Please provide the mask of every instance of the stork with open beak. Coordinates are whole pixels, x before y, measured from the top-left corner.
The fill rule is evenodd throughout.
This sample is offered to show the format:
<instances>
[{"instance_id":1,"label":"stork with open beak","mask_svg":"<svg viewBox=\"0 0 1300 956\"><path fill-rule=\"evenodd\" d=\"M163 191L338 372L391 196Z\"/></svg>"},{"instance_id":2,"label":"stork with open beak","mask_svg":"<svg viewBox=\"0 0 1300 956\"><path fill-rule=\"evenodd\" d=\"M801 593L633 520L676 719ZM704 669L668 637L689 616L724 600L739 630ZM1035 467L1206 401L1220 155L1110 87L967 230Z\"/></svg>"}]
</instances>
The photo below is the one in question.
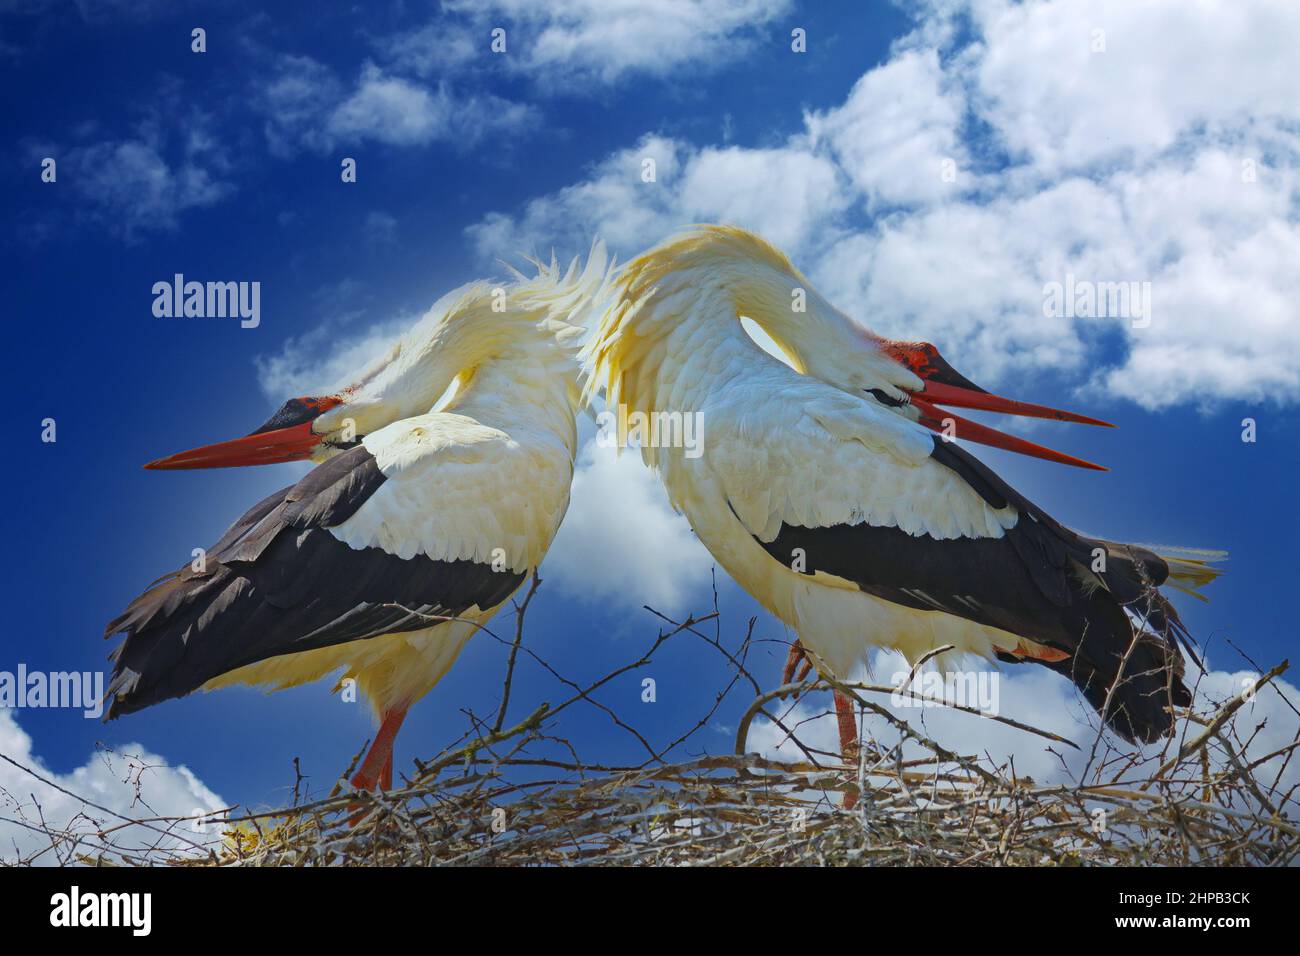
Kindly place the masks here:
<instances>
[{"instance_id":1,"label":"stork with open beak","mask_svg":"<svg viewBox=\"0 0 1300 956\"><path fill-rule=\"evenodd\" d=\"M1062 525L1016 491L952 438L964 438L1051 461L1088 468L1100 467L940 410L948 406L1098 425L1097 419L991 395L957 373L930 344L888 341L859 326L819 295L782 253L757 236L733 227L698 227L628 262L614 282L613 298L585 352L589 402L603 386L608 406L648 416L663 412L702 415L703 441L691 456L678 447L642 447L643 458L660 474L671 502L731 577L798 635L784 679L789 683L802 646L822 672L844 681L872 646L893 648L913 662L943 646L988 659L1036 662L1071 678L1114 731L1126 740L1151 742L1172 731L1171 706L1191 703L1177 640L1188 635L1158 586L1195 587L1216 573L1199 560L1166 560L1147 549L1083 536ZM785 365L756 345L742 326L741 316L756 322L791 360ZM837 693L842 748L848 753L858 742L852 706Z\"/></svg>"},{"instance_id":2,"label":"stork with open beak","mask_svg":"<svg viewBox=\"0 0 1300 956\"><path fill-rule=\"evenodd\" d=\"M545 555L568 505L576 442L575 413L579 398L575 352L585 310L606 276L603 250L595 247L584 271L541 267L536 278L497 288L477 282L443 297L414 327L346 386L327 395L290 399L269 421L248 436L187 451L145 465L151 469L216 468L310 459L318 464L306 477L264 499L235 522L200 561L163 577L135 600L105 630L127 636L114 652L108 719L199 690L249 683L275 690L314 681L336 671L354 680L378 714L380 729L351 783L363 789L391 786L393 741L408 709L442 679L471 635L510 598Z\"/></svg>"}]
</instances>

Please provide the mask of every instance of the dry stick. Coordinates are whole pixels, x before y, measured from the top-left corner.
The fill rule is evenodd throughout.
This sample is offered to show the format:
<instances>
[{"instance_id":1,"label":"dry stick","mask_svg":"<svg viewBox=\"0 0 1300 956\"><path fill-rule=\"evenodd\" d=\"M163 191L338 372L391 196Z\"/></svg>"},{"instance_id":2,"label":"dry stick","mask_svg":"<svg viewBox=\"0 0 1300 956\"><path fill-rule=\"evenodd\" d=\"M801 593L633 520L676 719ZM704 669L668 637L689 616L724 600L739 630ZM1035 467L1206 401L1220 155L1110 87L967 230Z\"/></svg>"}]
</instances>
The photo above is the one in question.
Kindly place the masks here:
<instances>
[{"instance_id":1,"label":"dry stick","mask_svg":"<svg viewBox=\"0 0 1300 956\"><path fill-rule=\"evenodd\" d=\"M734 673L731 679L723 689L716 694L714 702L708 711L689 729L670 742L661 752L666 755L689 739L706 726L742 677L748 673L741 668ZM742 646L747 647L751 639L755 618L750 618L749 629ZM706 638L706 642L715 647L726 656L731 657L719 643Z\"/></svg>"},{"instance_id":2,"label":"dry stick","mask_svg":"<svg viewBox=\"0 0 1300 956\"><path fill-rule=\"evenodd\" d=\"M762 684L734 657L722 645L722 641L713 639L689 627L685 630L698 637L707 644L712 646L722 654L737 672L737 676L743 676L754 689L755 695L762 695L763 691ZM763 715L784 733L787 737L810 761L815 763L816 759L810 749L806 748L790 728L778 717L763 710ZM647 611L659 618L671 624L676 624L675 620L661 613L648 605L643 605ZM748 649L751 634L753 636L755 618L750 618L748 635L745 636L744 648ZM718 590L714 587L714 616L718 615ZM728 693L736 682L734 677L727 687ZM719 704L723 703L719 700Z\"/></svg>"},{"instance_id":3,"label":"dry stick","mask_svg":"<svg viewBox=\"0 0 1300 956\"><path fill-rule=\"evenodd\" d=\"M850 862L947 864L991 860L1007 864L1079 859L1130 864L1163 852L1173 859L1181 840L1184 860L1278 863L1295 857L1296 828L1255 814L1181 798L1174 793L1137 793L1122 787L1025 789L1022 781L992 776L971 758L949 754L855 693L894 693L894 688L848 685L850 695L932 751L921 760L901 761L901 746L890 750L894 766L876 765L871 776L899 780L898 790L878 789L870 847L863 847L860 821L846 828L829 813L797 837L784 831L778 810L801 804L800 791L830 790L846 782L815 764L785 764L742 753L646 769L585 767L569 743L574 763L556 767L564 772L606 773L571 784L561 780L510 782L510 768L547 765L546 760L520 756L536 741L551 740L537 730L555 714L538 715L538 726L504 732L501 740L484 737L441 756L430 767L433 777L459 760L472 770L394 792L377 816L389 822L347 835L326 827L318 812L301 807L273 815L317 819L317 834L305 845L298 836L261 845L247 857L227 862L304 864L481 861L512 864L679 863L710 859L721 863ZM1076 827L1083 798L1110 805L1126 830L1104 848ZM493 838L485 830L486 808L513 794L510 839ZM701 632L694 632L726 656L736 674L752 681L744 666L752 630L735 655ZM1235 775L1212 783L1216 796L1226 800L1250 786L1238 761ZM934 788L935 801L921 808L907 801L912 780ZM1200 785L1179 772L1163 789ZM493 748L507 737L515 742L502 755ZM939 773L946 764L955 764L962 773ZM763 705L748 715L748 727ZM646 844L647 829L657 838ZM690 619L680 629L694 630ZM1061 845L1072 834L1077 842Z\"/></svg>"},{"instance_id":4,"label":"dry stick","mask_svg":"<svg viewBox=\"0 0 1300 956\"><path fill-rule=\"evenodd\" d=\"M679 623L648 605L643 605L644 609L665 622L679 629L684 629L717 649L739 673L749 681L756 694L762 692L760 683L715 639L703 634L687 623ZM715 619L719 618L715 597L715 611L707 617L695 622L700 623L711 618ZM753 623L756 619L751 619L749 629L752 634Z\"/></svg>"},{"instance_id":5,"label":"dry stick","mask_svg":"<svg viewBox=\"0 0 1300 956\"><path fill-rule=\"evenodd\" d=\"M21 857L21 851L14 842L15 859L22 863L29 864L48 852L53 851L60 860L62 866L62 857L59 852L56 838L76 837L76 843L89 834L75 834L68 831L62 831L46 826L43 820L40 827L23 819L0 816L0 822L10 823L20 827L42 835L51 840L51 844L32 856L25 859Z\"/></svg>"},{"instance_id":6,"label":"dry stick","mask_svg":"<svg viewBox=\"0 0 1300 956\"><path fill-rule=\"evenodd\" d=\"M785 697L795 692L823 689L837 689L853 691L863 691L893 695L898 693L898 688L860 683L845 683L823 678L811 685L799 683L786 684L760 695L748 708L738 727L735 754L744 753L749 725L763 705L771 700ZM1072 741L1058 735L1000 715L987 714L979 710L916 694L909 693L900 695L913 700L937 703L949 708L999 722L1053 741L1079 749ZM882 712L891 723L906 725L872 703L870 710ZM865 707L866 703L854 694L855 699ZM791 732L777 723L793 739Z\"/></svg>"},{"instance_id":7,"label":"dry stick","mask_svg":"<svg viewBox=\"0 0 1300 956\"><path fill-rule=\"evenodd\" d=\"M529 589L522 603L516 606L516 631L514 641L510 649L501 702L492 730L494 733L500 731L505 719L511 691L513 675L519 648L522 642L524 618L531 600L541 584L541 580L536 571L534 571Z\"/></svg>"},{"instance_id":8,"label":"dry stick","mask_svg":"<svg viewBox=\"0 0 1300 956\"><path fill-rule=\"evenodd\" d=\"M905 735L914 739L945 760L956 763L965 769L978 775L987 783L994 786L1000 785L1000 780L973 761L961 757L944 748L927 736L916 731L909 725L895 717L889 711L877 704L863 699L853 689L837 684L832 684L842 691L847 690L849 694L859 705L872 711L892 724Z\"/></svg>"},{"instance_id":9,"label":"dry stick","mask_svg":"<svg viewBox=\"0 0 1300 956\"><path fill-rule=\"evenodd\" d=\"M720 614L715 580L713 594L715 636L711 638L692 627L686 627L687 631L696 636L719 652L733 668L733 677L716 697L712 707L692 728L670 743L662 752L669 753L707 724L734 687L743 678L749 682L756 693L761 693L761 686L740 660L722 645L720 637ZM747 656L757 618L751 616L738 653ZM667 623L681 628L682 625L648 605L643 608Z\"/></svg>"},{"instance_id":10,"label":"dry stick","mask_svg":"<svg viewBox=\"0 0 1300 956\"><path fill-rule=\"evenodd\" d=\"M1004 724L1036 735L1055 742L1068 745L1076 749L1080 749L1077 744L1064 737L1000 715L987 713L978 709L956 704L940 698L935 698L912 692L902 693L900 688L862 683L842 683L842 687L900 697L921 702L927 702Z\"/></svg>"},{"instance_id":11,"label":"dry stick","mask_svg":"<svg viewBox=\"0 0 1300 956\"><path fill-rule=\"evenodd\" d=\"M1300 738L1290 743L1252 761L1245 766L1244 770L1248 772L1254 770L1263 764L1285 754L1289 755L1300 747ZM1276 786L1269 788L1270 792L1276 792Z\"/></svg>"},{"instance_id":12,"label":"dry stick","mask_svg":"<svg viewBox=\"0 0 1300 956\"><path fill-rule=\"evenodd\" d=\"M547 662L528 648L523 649L528 654L559 681L576 690L575 695L552 710L550 715L553 717L577 701L583 700L608 714L616 725L630 732L651 755L653 760L661 760L660 756L639 732L621 720L610 708L590 698L590 693L625 673L649 664L653 655L663 643L683 630L688 630L692 625L713 619L717 614L709 614L697 620L690 618L670 633L661 633L639 660L619 668L584 689L561 675Z\"/></svg>"},{"instance_id":13,"label":"dry stick","mask_svg":"<svg viewBox=\"0 0 1300 956\"><path fill-rule=\"evenodd\" d=\"M931 847L923 850L924 853L930 853L932 860L944 860L944 858L955 858L951 853L940 848ZM1015 852L1022 852L1021 848L1024 843L1024 837L1018 834L1016 843L1008 847L1005 852L1009 853L1015 849ZM607 817L603 826L607 827L619 825L619 817ZM1036 849L1029 847L1024 848L1024 852L1048 852L1049 847L1043 845ZM599 852L594 849L590 849L581 855L585 857L592 856L599 857ZM1019 826L1021 826L1021 835L1024 831L1024 822L1026 822L1026 818L1022 812L1019 822ZM882 851L886 853L892 853L891 858L899 858L898 853L905 851ZM545 847L537 847L534 843L534 848L538 852L551 852ZM678 839L676 844L680 847L685 843ZM1024 796L1023 791L1019 797L1023 802ZM658 774L663 775L667 773L667 769ZM532 826L545 826L540 823ZM737 849L736 853L740 853L742 849ZM1034 857L1031 861L1035 861L1038 857ZM1045 835L1050 831L1043 831ZM753 845L753 843L749 843L745 845ZM533 862L537 862L536 858L534 858ZM665 853L670 851L661 851ZM544 810L546 808L538 808ZM767 851L762 852L767 853Z\"/></svg>"},{"instance_id":14,"label":"dry stick","mask_svg":"<svg viewBox=\"0 0 1300 956\"><path fill-rule=\"evenodd\" d=\"M1262 667L1231 640L1225 638L1226 642L1244 659L1257 671L1263 671ZM1275 686L1274 690L1291 711L1300 719L1300 710L1291 701L1283 691Z\"/></svg>"},{"instance_id":15,"label":"dry stick","mask_svg":"<svg viewBox=\"0 0 1300 956\"><path fill-rule=\"evenodd\" d=\"M690 625L712 619L717 615L711 614L697 620L691 619L671 634L661 634L652 646L640 660L614 671L584 690L576 683L562 676L544 659L530 649L521 645L521 649L558 681L577 691L574 697L551 710L551 716L557 714L579 700L583 700L606 713L616 725L632 734L654 759L659 760L659 756L641 734L623 721L608 707L590 698L588 694L626 672L647 665L653 654L666 640ZM430 620L447 621L461 621L471 624L501 643L505 643L500 637L484 625L461 618L426 614L394 604L388 605Z\"/></svg>"},{"instance_id":16,"label":"dry stick","mask_svg":"<svg viewBox=\"0 0 1300 956\"><path fill-rule=\"evenodd\" d=\"M494 730L485 737L476 738L467 745L427 765L421 777L433 776L451 764L470 760L478 750L525 732L536 730L544 717L554 714L547 703L543 703L531 714L509 730L501 731Z\"/></svg>"},{"instance_id":17,"label":"dry stick","mask_svg":"<svg viewBox=\"0 0 1300 956\"><path fill-rule=\"evenodd\" d=\"M948 644L931 650L921 657L912 667L905 682L897 689L901 692L907 690L911 685L917 674L920 670L927 662L941 654L955 649L955 645Z\"/></svg>"},{"instance_id":18,"label":"dry stick","mask_svg":"<svg viewBox=\"0 0 1300 956\"><path fill-rule=\"evenodd\" d=\"M763 692L760 683L742 665L718 643L691 627L681 625L647 605L645 609L666 622L685 629L707 643L716 647L727 659L750 683L756 694L761 696ZM764 713L772 723L786 734L787 738L791 740L814 765L816 761L811 751L800 742L795 734L777 717ZM716 590L715 593L715 612L711 617L717 618L720 614L716 609ZM750 626L751 634L755 618L751 619ZM747 635L746 644L749 640Z\"/></svg>"},{"instance_id":19,"label":"dry stick","mask_svg":"<svg viewBox=\"0 0 1300 956\"><path fill-rule=\"evenodd\" d=\"M28 767L14 760L4 753L0 753L0 758L44 784L85 805L129 823L135 823L140 822L87 799L55 783ZM154 831L164 836L183 841L193 848L202 852L209 852L210 848L183 837L158 828L147 823L140 823L141 826Z\"/></svg>"},{"instance_id":20,"label":"dry stick","mask_svg":"<svg viewBox=\"0 0 1300 956\"><path fill-rule=\"evenodd\" d=\"M1218 731L1232 714L1254 697L1257 691L1289 668L1289 662L1285 660L1264 675L1252 687L1243 689L1231 702L1223 706L1210 721L1207 727L1193 739L1182 746L1177 754L1158 769L1153 779L1157 780L1183 760L1204 746L1215 737Z\"/></svg>"},{"instance_id":21,"label":"dry stick","mask_svg":"<svg viewBox=\"0 0 1300 956\"><path fill-rule=\"evenodd\" d=\"M1267 798L1251 775L1245 772L1243 765L1235 749L1225 735L1216 731L1215 735L1225 750L1233 767L1237 770L1239 778L1244 781L1246 785L1265 808L1275 817L1280 816L1280 812ZM1208 750L1201 750L1203 764L1208 772ZM1208 793L1204 798L1204 802L1210 802ZM1211 790L1207 781L1207 790Z\"/></svg>"},{"instance_id":22,"label":"dry stick","mask_svg":"<svg viewBox=\"0 0 1300 956\"><path fill-rule=\"evenodd\" d=\"M345 781L350 781L354 770L361 760L363 755L368 748L371 740L367 739L362 745L360 749L354 754L348 767L340 777L334 784L327 797L333 797L340 793L343 789Z\"/></svg>"},{"instance_id":23,"label":"dry stick","mask_svg":"<svg viewBox=\"0 0 1300 956\"><path fill-rule=\"evenodd\" d=\"M600 687L627 672L647 665L658 648L669 639L684 630L688 630L695 624L710 620L717 616L715 612L697 620L688 617L687 621L669 633L661 633L652 645L639 660L617 669L591 685L585 691L580 689L575 696L554 709L552 716L559 713L573 703L581 699L607 712L617 725L626 729L639 740L655 761L662 761L661 755L655 751L639 732L622 721L612 710L596 701L590 699L589 694ZM570 686L577 688L576 684L561 677L544 662L540 662L558 679Z\"/></svg>"},{"instance_id":24,"label":"dry stick","mask_svg":"<svg viewBox=\"0 0 1300 956\"><path fill-rule=\"evenodd\" d=\"M590 693L624 673L647 664L656 650L671 637L694 624L709 620L715 615L708 615L697 620L690 619L673 632L661 634L639 660L619 668L583 689L577 684L562 677L542 659L527 647L523 649L562 682L577 689L575 695L552 709L545 702L531 715L509 730L498 732L479 738L431 763L423 765L420 780L428 779L449 765L467 760L484 747L528 730L536 729L543 717L552 718L579 700L586 700L604 710L609 710L588 697ZM291 815L299 811L335 809L366 794L334 795L293 810L273 810L232 818L227 822L240 822ZM653 754L653 748L633 730L635 734ZM411 795L417 795L422 792L418 787L412 790ZM615 715L616 724L625 726Z\"/></svg>"},{"instance_id":25,"label":"dry stick","mask_svg":"<svg viewBox=\"0 0 1300 956\"><path fill-rule=\"evenodd\" d=\"M747 742L748 730L751 722L760 711L785 732L787 736L804 754L812 764L819 766L814 756L798 739L798 738L777 719L763 711L763 705L772 700L778 699L812 689L817 689L821 682L810 685L802 683L785 684L758 696L750 705L742 717L737 730L734 753L738 755L744 755Z\"/></svg>"},{"instance_id":26,"label":"dry stick","mask_svg":"<svg viewBox=\"0 0 1300 956\"><path fill-rule=\"evenodd\" d=\"M1128 663L1138 644L1142 631L1134 627L1132 638L1121 659L1116 672L1116 679L1112 681L1099 712L1100 718L1096 735L1087 761L1078 779L1082 782L1087 779L1097 752L1097 748L1104 738L1108 718L1113 715L1110 708L1114 695L1120 684L1125 678ZM1076 650L1075 665L1077 665L1078 651ZM1087 629L1085 625L1084 640L1087 635ZM1080 650L1083 644L1080 640ZM1142 623L1145 625L1145 616Z\"/></svg>"}]
</instances>

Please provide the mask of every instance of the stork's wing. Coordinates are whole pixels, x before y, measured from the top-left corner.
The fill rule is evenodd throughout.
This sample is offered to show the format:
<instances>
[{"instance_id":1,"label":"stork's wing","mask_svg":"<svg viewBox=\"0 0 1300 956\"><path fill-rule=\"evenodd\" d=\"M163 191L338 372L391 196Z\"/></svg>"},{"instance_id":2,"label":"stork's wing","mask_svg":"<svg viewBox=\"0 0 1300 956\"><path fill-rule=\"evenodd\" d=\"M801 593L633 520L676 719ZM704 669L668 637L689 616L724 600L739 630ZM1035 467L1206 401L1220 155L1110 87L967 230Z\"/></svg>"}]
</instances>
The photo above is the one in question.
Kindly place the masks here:
<instances>
[{"instance_id":1,"label":"stork's wing","mask_svg":"<svg viewBox=\"0 0 1300 956\"><path fill-rule=\"evenodd\" d=\"M712 420L709 451L719 456L719 472L733 510L773 559L806 574L826 573L848 581L875 597L922 611L949 614L1014 634L1063 653L1062 660L1042 662L1074 679L1094 706L1101 710L1135 634L1129 611L1146 617L1169 641L1140 633L1107 720L1123 737L1152 740L1172 725L1164 705L1191 703L1180 678L1183 663L1171 636L1182 629L1175 612L1155 590L1169 574L1164 560L1147 550L1088 538L1063 526L1010 487L969 452L866 400L811 383L803 401L785 391L764 406L763 420L773 439L765 441Z\"/></svg>"},{"instance_id":2,"label":"stork's wing","mask_svg":"<svg viewBox=\"0 0 1300 956\"><path fill-rule=\"evenodd\" d=\"M127 638L112 654L115 665L108 692L113 698L108 718L191 692L218 675L268 658L433 626L439 616L455 617L474 607L486 610L504 602L526 576L520 560L492 562L493 547L509 543L503 536L476 541L467 529L477 522L489 536L512 504L499 490L501 469L479 448L467 455L455 440L431 440L427 424L411 428L400 422L314 469L296 484L271 495L242 516L205 555L200 571L189 565L156 582L107 627L106 634L125 633ZM453 536L438 543L417 537L438 530L413 513L439 510L439 477L456 513L439 526ZM399 535L404 512L412 534Z\"/></svg>"}]
</instances>

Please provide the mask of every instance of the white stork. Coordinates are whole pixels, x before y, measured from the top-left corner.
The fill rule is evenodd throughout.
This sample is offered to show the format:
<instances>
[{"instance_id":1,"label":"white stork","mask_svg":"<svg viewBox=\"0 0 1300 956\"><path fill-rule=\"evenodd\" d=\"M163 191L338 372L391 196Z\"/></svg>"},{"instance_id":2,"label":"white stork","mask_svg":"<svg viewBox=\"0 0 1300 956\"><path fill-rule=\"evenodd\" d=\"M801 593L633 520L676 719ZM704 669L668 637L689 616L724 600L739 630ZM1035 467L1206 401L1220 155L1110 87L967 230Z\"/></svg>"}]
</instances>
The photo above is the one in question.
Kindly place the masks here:
<instances>
[{"instance_id":1,"label":"white stork","mask_svg":"<svg viewBox=\"0 0 1300 956\"><path fill-rule=\"evenodd\" d=\"M1153 741L1172 729L1170 706L1191 703L1176 638L1188 639L1176 613L1156 588L1167 580L1177 588L1205 583L1216 573L1201 561L1165 559L1146 549L1086 537L1063 526L1009 486L950 437L965 438L1058 462L1098 467L938 410L939 404L1094 424L1102 421L989 395L955 372L930 344L888 341L860 327L820 296L785 256L759 237L734 227L697 227L628 263L614 281L614 296L585 352L588 401L603 387L609 408L620 407L620 420L647 422L655 413L701 414L703 440L690 456L680 448L641 446L645 462L658 471L673 504L728 574L798 635L785 675L788 683L803 649L824 673L844 680L873 646L896 649L912 662L947 644L957 652L1008 662L1035 661L1070 677L1115 732L1129 740ZM740 318L754 320L791 359L786 365L754 344ZM844 751L858 744L851 704L836 695Z\"/></svg>"},{"instance_id":2,"label":"white stork","mask_svg":"<svg viewBox=\"0 0 1300 956\"><path fill-rule=\"evenodd\" d=\"M154 469L212 468L307 459L321 463L300 481L271 495L235 522L196 567L186 566L155 583L106 628L127 637L114 651L107 720L200 689L250 683L275 690L314 681L336 671L354 679L377 713L381 726L352 782L357 788L391 787L393 740L409 707L441 680L475 630L499 609L543 559L568 505L576 442L578 313L587 308L605 275L604 254L596 246L584 272L543 267L536 278L497 288L475 282L444 297L387 353L333 395L292 399L250 436L186 451L145 466Z\"/></svg>"}]
</instances>

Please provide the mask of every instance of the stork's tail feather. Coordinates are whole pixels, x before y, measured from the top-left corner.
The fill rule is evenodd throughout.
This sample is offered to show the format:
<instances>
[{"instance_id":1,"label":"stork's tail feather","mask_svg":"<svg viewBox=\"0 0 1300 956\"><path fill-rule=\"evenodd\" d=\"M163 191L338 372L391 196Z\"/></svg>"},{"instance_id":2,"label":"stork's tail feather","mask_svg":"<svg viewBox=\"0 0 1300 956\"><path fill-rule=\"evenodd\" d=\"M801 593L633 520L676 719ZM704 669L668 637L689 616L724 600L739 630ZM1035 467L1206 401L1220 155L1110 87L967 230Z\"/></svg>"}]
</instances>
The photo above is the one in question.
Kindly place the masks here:
<instances>
[{"instance_id":1,"label":"stork's tail feather","mask_svg":"<svg viewBox=\"0 0 1300 956\"><path fill-rule=\"evenodd\" d=\"M1227 552L1210 550L1160 546L1146 546L1168 564L1169 572L1166 585L1201 601L1208 602L1208 598L1199 591L1223 573L1223 569L1214 566L1214 562L1227 560Z\"/></svg>"},{"instance_id":2,"label":"stork's tail feather","mask_svg":"<svg viewBox=\"0 0 1300 956\"><path fill-rule=\"evenodd\" d=\"M1205 601L1199 589L1223 573L1211 563L1227 558L1225 552L1161 546L1131 545L1103 542L1112 562L1102 576L1107 591L1093 590L1077 612L1075 633L1082 635L1072 658L1044 664L1071 678L1113 731L1130 742L1152 743L1174 732L1174 707L1189 707L1193 696L1184 682L1185 664L1181 648L1203 670L1193 639L1172 603L1157 589L1166 585Z\"/></svg>"},{"instance_id":3,"label":"stork's tail feather","mask_svg":"<svg viewBox=\"0 0 1300 956\"><path fill-rule=\"evenodd\" d=\"M1096 634L1091 642L1086 636L1073 658L1044 664L1070 678L1114 732L1129 742L1153 743L1171 734L1174 726L1173 708L1191 706L1193 696L1183 680L1184 663L1179 650L1154 633L1133 630L1127 642L1116 640L1116 633Z\"/></svg>"}]
</instances>

